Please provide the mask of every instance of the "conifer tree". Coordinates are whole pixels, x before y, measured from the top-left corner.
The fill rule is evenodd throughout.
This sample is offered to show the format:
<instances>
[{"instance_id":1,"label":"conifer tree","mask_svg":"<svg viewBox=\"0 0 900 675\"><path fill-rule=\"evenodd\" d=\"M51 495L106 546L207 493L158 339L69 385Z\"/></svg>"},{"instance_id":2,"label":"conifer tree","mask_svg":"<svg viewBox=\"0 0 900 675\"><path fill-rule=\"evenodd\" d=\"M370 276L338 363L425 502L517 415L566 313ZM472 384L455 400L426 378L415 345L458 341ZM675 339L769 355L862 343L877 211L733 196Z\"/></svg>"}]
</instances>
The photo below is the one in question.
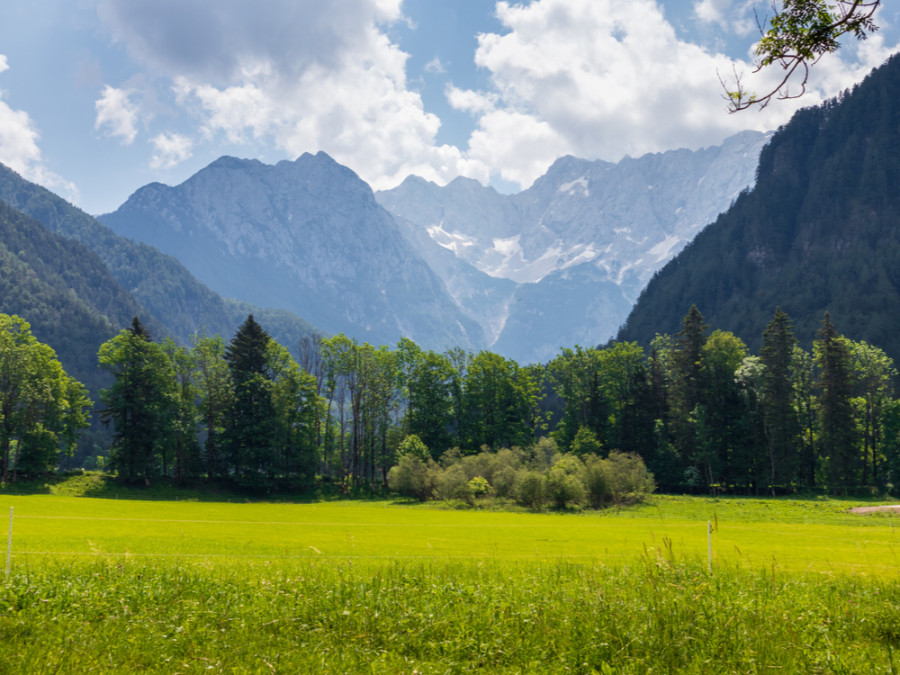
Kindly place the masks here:
<instances>
[{"instance_id":1,"label":"conifer tree","mask_svg":"<svg viewBox=\"0 0 900 675\"><path fill-rule=\"evenodd\" d=\"M763 335L763 344L760 356L764 367L762 389L762 408L764 432L768 450L769 477L770 485L788 486L796 475L798 464L797 442L799 427L794 402L794 390L792 378L792 357L795 343L790 318L780 308L776 308L774 315Z\"/></svg>"},{"instance_id":2,"label":"conifer tree","mask_svg":"<svg viewBox=\"0 0 900 675\"><path fill-rule=\"evenodd\" d=\"M851 356L846 339L839 335L831 321L830 314L826 311L815 345L815 356L820 372L818 383L820 431L819 439L820 455L826 462L829 486L833 489L846 487L858 484L859 477L856 424L852 400L853 394L852 367Z\"/></svg>"},{"instance_id":3,"label":"conifer tree","mask_svg":"<svg viewBox=\"0 0 900 675\"><path fill-rule=\"evenodd\" d=\"M164 452L164 446L172 439L171 428L174 404L174 377L169 360L161 346L153 342L150 334L137 317L133 317L131 326L101 346L98 354L99 364L113 373L115 380L111 387L102 391L100 397L105 406L100 417L108 424L112 422L114 433L111 455L112 466L124 480L142 480L149 484L150 477L160 473L160 459Z\"/></svg>"},{"instance_id":4,"label":"conifer tree","mask_svg":"<svg viewBox=\"0 0 900 675\"><path fill-rule=\"evenodd\" d=\"M703 321L702 315L696 306L692 305L682 322L682 330L676 335L672 358L672 374L669 399L670 427L679 453L684 460L690 461L695 447L695 428L691 420L694 410L701 402L701 365L702 349L705 342L704 335L708 327Z\"/></svg>"},{"instance_id":5,"label":"conifer tree","mask_svg":"<svg viewBox=\"0 0 900 675\"><path fill-rule=\"evenodd\" d=\"M250 314L240 327L226 349L225 358L229 368L233 385L233 397L230 419L225 429L224 440L232 469L237 480L248 487L259 488L267 483L267 474L275 464L274 449L275 411L272 399L272 389L268 369L269 342L271 338L254 319Z\"/></svg>"}]
</instances>

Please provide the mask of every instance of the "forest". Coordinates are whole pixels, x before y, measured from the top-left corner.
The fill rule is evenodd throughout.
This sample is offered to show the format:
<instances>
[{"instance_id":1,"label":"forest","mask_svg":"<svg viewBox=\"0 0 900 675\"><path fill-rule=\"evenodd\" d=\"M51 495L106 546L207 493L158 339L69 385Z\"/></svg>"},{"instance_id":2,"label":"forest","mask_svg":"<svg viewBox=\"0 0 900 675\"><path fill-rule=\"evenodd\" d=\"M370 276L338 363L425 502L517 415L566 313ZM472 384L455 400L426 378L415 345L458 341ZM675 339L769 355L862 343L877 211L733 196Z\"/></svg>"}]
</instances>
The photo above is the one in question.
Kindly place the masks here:
<instances>
[{"instance_id":1,"label":"forest","mask_svg":"<svg viewBox=\"0 0 900 675\"><path fill-rule=\"evenodd\" d=\"M809 351L795 341L789 317L778 308L767 326L759 355L750 354L741 338L727 331L710 330L697 307L690 307L678 334L656 336L648 351L632 341L566 349L547 364L523 366L492 352L429 351L404 338L393 348L360 343L343 335L301 337L294 356L249 315L229 341L197 334L187 347L168 338L158 343L139 319L100 346L98 360L112 384L101 391L95 413L113 434L111 448L96 460L124 481L148 483L163 476L177 482L220 481L255 492L303 490L325 483L343 492L380 489L413 457L427 465L473 474L507 451L501 464L521 474L587 466L591 460L640 459L662 490L747 494L890 492L900 466L900 400L894 399L894 362L878 347L842 337L827 313ZM89 423L87 390L64 372L51 349L35 340L25 320L0 314L0 445L2 480L54 470ZM488 485L473 490L496 490L494 472L479 471ZM420 499L441 492L433 482Z\"/></svg>"}]
</instances>

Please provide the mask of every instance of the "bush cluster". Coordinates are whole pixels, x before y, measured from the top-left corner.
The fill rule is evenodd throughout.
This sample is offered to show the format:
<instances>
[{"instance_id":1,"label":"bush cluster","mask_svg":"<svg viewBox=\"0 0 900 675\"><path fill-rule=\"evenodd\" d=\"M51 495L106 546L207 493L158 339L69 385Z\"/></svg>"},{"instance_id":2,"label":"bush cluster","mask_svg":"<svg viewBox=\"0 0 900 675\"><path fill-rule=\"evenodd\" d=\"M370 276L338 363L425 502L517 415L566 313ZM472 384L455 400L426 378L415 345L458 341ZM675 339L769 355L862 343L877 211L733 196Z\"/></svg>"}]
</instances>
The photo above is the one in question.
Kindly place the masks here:
<instances>
[{"instance_id":1,"label":"bush cluster","mask_svg":"<svg viewBox=\"0 0 900 675\"><path fill-rule=\"evenodd\" d=\"M560 454L553 439L544 438L529 448L505 448L495 451L485 447L477 454L464 456L458 448L453 448L444 453L437 462L416 452L403 453L388 475L388 486L397 493L423 501L431 500L462 501L474 506L486 498L513 501L522 506L536 510L549 506L559 509L574 507L602 508L613 505L639 502L654 491L656 486L653 476L637 454L612 451L605 459L595 454L577 455L572 453ZM413 440L408 447L418 447Z\"/></svg>"}]
</instances>

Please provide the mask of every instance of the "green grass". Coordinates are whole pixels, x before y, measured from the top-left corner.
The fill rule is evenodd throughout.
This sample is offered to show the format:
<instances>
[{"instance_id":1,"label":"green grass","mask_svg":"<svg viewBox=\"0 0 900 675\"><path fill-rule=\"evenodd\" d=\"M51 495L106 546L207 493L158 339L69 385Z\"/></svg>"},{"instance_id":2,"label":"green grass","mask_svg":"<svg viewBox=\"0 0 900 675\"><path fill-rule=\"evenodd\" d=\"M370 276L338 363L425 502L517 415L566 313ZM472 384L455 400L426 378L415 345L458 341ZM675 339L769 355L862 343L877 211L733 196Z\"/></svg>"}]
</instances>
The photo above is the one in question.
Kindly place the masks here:
<instances>
[{"instance_id":1,"label":"green grass","mask_svg":"<svg viewBox=\"0 0 900 675\"><path fill-rule=\"evenodd\" d=\"M326 502L309 504L172 502L6 495L0 503L15 507L13 558L16 565L29 558L102 555L140 557L234 557L252 559L456 560L564 560L613 565L628 563L645 554L698 564L707 562L707 521L715 523L712 539L715 566L751 569L771 567L788 572L852 573L889 578L900 577L900 533L891 517L854 515L847 510L855 502L657 497L645 505L597 513L547 514L440 509L390 502Z\"/></svg>"},{"instance_id":2,"label":"green grass","mask_svg":"<svg viewBox=\"0 0 900 675\"><path fill-rule=\"evenodd\" d=\"M46 495L0 496L0 518L14 506L12 573L0 592L0 672L150 672L584 673L707 672L900 673L900 543L892 517L850 515L851 501L676 497L655 497L650 503L596 514L546 514L456 510L390 502L257 503L140 501ZM715 524L713 573L707 571L707 520Z\"/></svg>"}]
</instances>

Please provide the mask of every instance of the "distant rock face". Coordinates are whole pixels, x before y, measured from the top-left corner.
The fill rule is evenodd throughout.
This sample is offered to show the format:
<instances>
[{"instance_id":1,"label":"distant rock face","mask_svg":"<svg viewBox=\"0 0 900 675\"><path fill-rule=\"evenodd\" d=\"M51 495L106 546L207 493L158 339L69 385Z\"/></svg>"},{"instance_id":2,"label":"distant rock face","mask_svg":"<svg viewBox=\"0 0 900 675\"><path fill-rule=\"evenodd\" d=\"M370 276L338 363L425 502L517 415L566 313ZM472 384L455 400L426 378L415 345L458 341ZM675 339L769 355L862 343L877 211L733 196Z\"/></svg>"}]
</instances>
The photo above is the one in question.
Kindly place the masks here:
<instances>
[{"instance_id":1,"label":"distant rock face","mask_svg":"<svg viewBox=\"0 0 900 675\"><path fill-rule=\"evenodd\" d=\"M177 258L200 280L222 295L295 313L328 333L340 332L377 344L392 344L404 335L426 348L489 348L522 362L545 361L565 346L599 344L614 336L647 280L754 181L759 152L769 136L745 131L720 146L697 151L679 150L611 163L562 157L530 188L516 195L503 195L470 179L458 178L443 188L413 176L395 189L376 194L350 170L321 153L271 165L224 156L175 188L155 183L139 189L119 210L100 219L120 234L153 245Z\"/></svg>"},{"instance_id":2,"label":"distant rock face","mask_svg":"<svg viewBox=\"0 0 900 675\"><path fill-rule=\"evenodd\" d=\"M429 237L407 235L421 254L435 243L488 276L517 283L515 288L506 287L483 312L494 318L492 326L485 326L453 290L462 273L448 264L435 268L461 306L484 326L490 348L522 361L546 360L564 346L603 343L616 333L643 287L658 270L733 202L742 191L753 185L760 151L771 135L747 131L727 139L721 146L696 151L678 150L612 163L563 157L528 189L516 195L503 195L472 180L458 178L443 188L413 176L395 189L377 193L379 204ZM471 286L465 287L469 296L478 295Z\"/></svg>"},{"instance_id":3,"label":"distant rock face","mask_svg":"<svg viewBox=\"0 0 900 675\"><path fill-rule=\"evenodd\" d=\"M341 332L377 344L392 344L404 335L431 349L454 346L479 347L484 343L480 326L462 313L446 291L444 285L401 234L395 219L378 205L370 188L352 172L321 152L271 166L255 161L223 157L174 188L155 183L140 189L116 211L100 220L121 234L151 244L176 257L202 281L221 294L247 302L290 310L328 333Z\"/></svg>"}]
</instances>

